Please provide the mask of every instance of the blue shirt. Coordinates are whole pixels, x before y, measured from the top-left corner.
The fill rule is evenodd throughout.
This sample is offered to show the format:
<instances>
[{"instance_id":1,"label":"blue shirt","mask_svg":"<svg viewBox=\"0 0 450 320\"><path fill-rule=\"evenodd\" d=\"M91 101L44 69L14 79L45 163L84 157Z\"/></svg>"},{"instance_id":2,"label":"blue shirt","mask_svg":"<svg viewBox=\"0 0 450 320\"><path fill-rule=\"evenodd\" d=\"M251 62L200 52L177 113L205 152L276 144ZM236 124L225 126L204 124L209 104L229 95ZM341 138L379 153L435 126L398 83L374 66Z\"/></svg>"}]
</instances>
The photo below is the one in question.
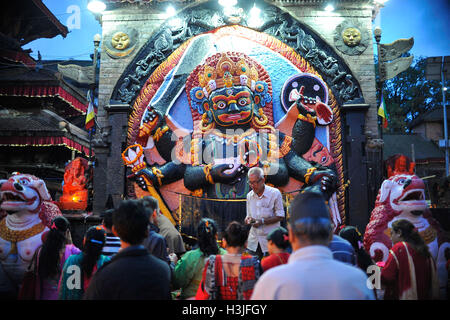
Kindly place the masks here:
<instances>
[{"instance_id":1,"label":"blue shirt","mask_svg":"<svg viewBox=\"0 0 450 320\"><path fill-rule=\"evenodd\" d=\"M350 243L348 241L337 235L333 235L333 237L331 241L328 246L331 251L332 251L334 260L338 260L352 265L356 265L356 255L354 249Z\"/></svg>"}]
</instances>

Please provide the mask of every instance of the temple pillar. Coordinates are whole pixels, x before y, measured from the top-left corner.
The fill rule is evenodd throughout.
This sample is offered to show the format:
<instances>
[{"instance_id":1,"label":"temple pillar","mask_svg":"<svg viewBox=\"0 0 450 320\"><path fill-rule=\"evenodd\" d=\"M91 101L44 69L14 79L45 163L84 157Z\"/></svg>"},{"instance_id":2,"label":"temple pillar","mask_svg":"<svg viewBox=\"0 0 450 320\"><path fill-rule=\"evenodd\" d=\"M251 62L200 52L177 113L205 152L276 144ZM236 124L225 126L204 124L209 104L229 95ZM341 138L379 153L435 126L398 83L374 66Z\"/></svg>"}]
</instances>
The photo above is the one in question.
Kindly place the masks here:
<instances>
[{"instance_id":1,"label":"temple pillar","mask_svg":"<svg viewBox=\"0 0 450 320\"><path fill-rule=\"evenodd\" d=\"M345 152L344 156L345 182L351 181L346 190L346 220L345 224L355 226L363 233L370 217L367 188L368 184L366 149L365 121L366 113L369 108L369 104L352 104L342 106L341 111L344 116L343 130L344 134L344 148Z\"/></svg>"},{"instance_id":2,"label":"temple pillar","mask_svg":"<svg viewBox=\"0 0 450 320\"><path fill-rule=\"evenodd\" d=\"M101 137L97 143L95 150L96 156L96 166L94 172L94 202L93 209L94 215L98 215L106 209L107 202L112 200L112 204L115 208L123 198L125 193L125 184L126 180L125 173L125 167L122 162L121 153L125 149L127 129L128 115L130 107L128 104L121 104L111 103L104 107L107 113L108 125L107 127L102 128Z\"/></svg>"}]
</instances>

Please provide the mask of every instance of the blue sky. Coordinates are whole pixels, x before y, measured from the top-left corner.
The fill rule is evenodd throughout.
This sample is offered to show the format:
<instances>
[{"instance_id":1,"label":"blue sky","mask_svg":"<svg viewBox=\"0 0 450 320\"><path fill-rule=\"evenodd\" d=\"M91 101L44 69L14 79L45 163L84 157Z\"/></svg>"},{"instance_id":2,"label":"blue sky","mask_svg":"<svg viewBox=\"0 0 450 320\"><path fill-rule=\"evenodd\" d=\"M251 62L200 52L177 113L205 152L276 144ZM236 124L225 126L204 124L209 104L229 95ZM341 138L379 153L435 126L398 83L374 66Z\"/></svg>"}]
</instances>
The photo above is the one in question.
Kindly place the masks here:
<instances>
[{"instance_id":1,"label":"blue sky","mask_svg":"<svg viewBox=\"0 0 450 320\"><path fill-rule=\"evenodd\" d=\"M380 26L383 32L382 34L381 43L390 43L398 39L414 37L415 42L413 48L409 51L417 58L420 56L432 57L433 56L445 56L450 55L450 0L389 0L381 10L374 22L374 26Z\"/></svg>"},{"instance_id":2,"label":"blue sky","mask_svg":"<svg viewBox=\"0 0 450 320\"><path fill-rule=\"evenodd\" d=\"M374 22L374 26L381 26L383 31L381 43L390 43L401 38L408 38L413 36L415 41L414 47L410 51L416 58L420 56L435 56L450 55L450 0L389 0L381 10L377 18ZM45 4L63 24L69 27L70 32L65 39L60 35L52 39L38 39L23 47L33 49L32 57L37 58L37 52L40 51L43 59L48 60L52 59L67 60L71 59L90 60L89 56L93 51L93 36L97 33L102 33L100 24L89 11L87 7L88 0L43 0ZM79 10L79 20L75 19L77 10Z\"/></svg>"}]
</instances>

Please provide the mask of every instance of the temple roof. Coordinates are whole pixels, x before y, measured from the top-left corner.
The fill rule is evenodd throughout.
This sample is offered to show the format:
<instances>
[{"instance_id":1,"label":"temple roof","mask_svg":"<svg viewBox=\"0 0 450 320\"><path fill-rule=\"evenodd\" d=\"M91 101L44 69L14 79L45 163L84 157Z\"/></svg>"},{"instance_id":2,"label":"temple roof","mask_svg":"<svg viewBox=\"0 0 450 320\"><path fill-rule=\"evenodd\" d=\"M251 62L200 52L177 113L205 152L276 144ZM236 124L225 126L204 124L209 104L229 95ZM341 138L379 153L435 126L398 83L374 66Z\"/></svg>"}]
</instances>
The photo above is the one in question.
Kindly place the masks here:
<instances>
[{"instance_id":1,"label":"temple roof","mask_svg":"<svg viewBox=\"0 0 450 320\"><path fill-rule=\"evenodd\" d=\"M39 38L52 38L58 35L65 37L69 32L67 27L62 24L50 11L41 0L16 0L14 1L8 1L2 5L0 24L0 32L11 39L14 39L21 46Z\"/></svg>"},{"instance_id":2,"label":"temple roof","mask_svg":"<svg viewBox=\"0 0 450 320\"><path fill-rule=\"evenodd\" d=\"M422 161L434 159L440 161L444 161L444 152L432 142L423 138L420 134L383 134L384 147L383 148L383 156L384 160L396 154L403 154L413 160L412 149L412 143L414 146L414 159L419 163Z\"/></svg>"},{"instance_id":3,"label":"temple roof","mask_svg":"<svg viewBox=\"0 0 450 320\"><path fill-rule=\"evenodd\" d=\"M72 124L50 110L40 110L37 112L20 112L16 110L8 109L4 109L0 111L0 145L19 146L42 146L55 145L63 146L74 149L87 155L89 147L88 133Z\"/></svg>"},{"instance_id":4,"label":"temple roof","mask_svg":"<svg viewBox=\"0 0 450 320\"><path fill-rule=\"evenodd\" d=\"M4 96L0 100L3 106L10 107L26 108L30 106L34 108L39 107L39 103L36 103L36 97L43 101L50 101L54 102L54 109L59 115L68 116L84 115L87 111L88 103L86 96L86 89L77 87L64 80L59 73L47 68L28 68L18 65L0 69L0 96Z\"/></svg>"}]
</instances>

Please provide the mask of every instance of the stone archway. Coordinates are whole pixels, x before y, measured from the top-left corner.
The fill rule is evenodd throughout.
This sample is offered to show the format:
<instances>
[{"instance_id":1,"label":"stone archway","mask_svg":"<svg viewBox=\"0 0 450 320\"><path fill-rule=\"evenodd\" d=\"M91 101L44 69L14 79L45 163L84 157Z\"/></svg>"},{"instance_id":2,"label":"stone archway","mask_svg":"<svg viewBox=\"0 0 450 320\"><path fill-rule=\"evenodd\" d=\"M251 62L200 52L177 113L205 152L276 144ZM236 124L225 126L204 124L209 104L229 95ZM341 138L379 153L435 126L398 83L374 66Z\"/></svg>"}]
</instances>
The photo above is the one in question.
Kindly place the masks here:
<instances>
[{"instance_id":1,"label":"stone archway","mask_svg":"<svg viewBox=\"0 0 450 320\"><path fill-rule=\"evenodd\" d=\"M208 2L182 10L177 17L179 24L174 26L169 20L163 23L159 29L146 43L125 70L117 82L110 99L130 104L134 102L147 79L160 64L182 44L189 39L200 34L208 32L217 28L231 24L227 22L227 18L222 11L217 10L214 4ZM358 82L343 59L337 54L334 49L311 29L277 7L269 4L262 4L263 23L260 27L252 28L256 31L270 35L286 44L307 60L318 72L329 86L340 105L353 103L364 103L362 92ZM245 15L238 24L247 27L251 24Z\"/></svg>"},{"instance_id":2,"label":"stone archway","mask_svg":"<svg viewBox=\"0 0 450 320\"><path fill-rule=\"evenodd\" d=\"M274 50L278 47L283 47L284 57L300 66L299 70L317 75L327 84L329 92L331 104L337 120L330 126L330 138L333 142L330 150L337 163L337 171L339 178L338 202L339 210L343 216L345 209L345 199L342 146L341 124L339 106L348 103L360 103L364 102L359 84L351 73L347 65L334 51L328 44L307 27L276 7L269 4L264 10L265 14L263 25L253 30L245 27L235 26L227 26L224 18L219 15L215 24L210 21L218 12L207 3L183 10L178 17L182 23L175 27L167 20L141 49L119 79L113 92L112 99L132 105L132 113L129 119L128 135L127 140L129 145L134 142L142 115L146 107L159 88L168 72L178 63L191 39L198 36L234 28L234 32L245 37L252 37L258 41L267 42L266 46ZM244 19L239 23L244 26L249 23Z\"/></svg>"}]
</instances>

